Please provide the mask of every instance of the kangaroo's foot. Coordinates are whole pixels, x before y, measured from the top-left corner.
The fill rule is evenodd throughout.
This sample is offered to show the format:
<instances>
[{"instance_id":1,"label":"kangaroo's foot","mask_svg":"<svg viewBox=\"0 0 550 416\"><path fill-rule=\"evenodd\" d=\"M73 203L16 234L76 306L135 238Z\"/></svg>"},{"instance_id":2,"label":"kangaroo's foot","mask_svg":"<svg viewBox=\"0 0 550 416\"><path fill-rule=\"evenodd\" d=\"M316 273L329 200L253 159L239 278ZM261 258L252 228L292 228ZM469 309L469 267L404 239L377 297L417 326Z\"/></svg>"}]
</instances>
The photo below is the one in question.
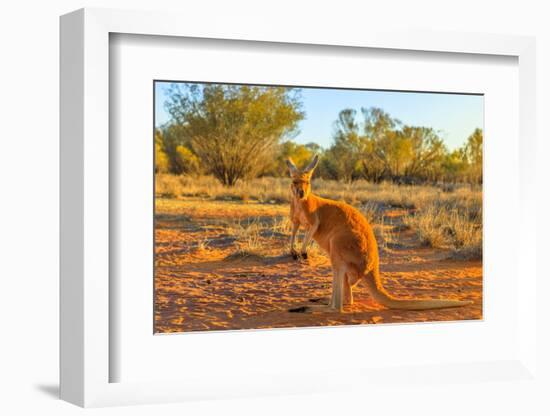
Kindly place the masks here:
<instances>
[{"instance_id":1,"label":"kangaroo's foot","mask_svg":"<svg viewBox=\"0 0 550 416\"><path fill-rule=\"evenodd\" d=\"M295 249L291 249L290 253L292 258L295 260L298 260L300 257L298 253Z\"/></svg>"},{"instance_id":2,"label":"kangaroo's foot","mask_svg":"<svg viewBox=\"0 0 550 416\"><path fill-rule=\"evenodd\" d=\"M347 306L349 306L353 305L354 302L352 293L350 288L349 291L346 292L343 300L343 304Z\"/></svg>"},{"instance_id":3,"label":"kangaroo's foot","mask_svg":"<svg viewBox=\"0 0 550 416\"><path fill-rule=\"evenodd\" d=\"M302 251L301 256L303 259L307 259L308 257L308 256L307 252L303 252Z\"/></svg>"},{"instance_id":4,"label":"kangaroo's foot","mask_svg":"<svg viewBox=\"0 0 550 416\"><path fill-rule=\"evenodd\" d=\"M344 310L343 306L340 308L330 304L322 304L307 306L308 312L318 312L333 313L337 312L341 313L345 311Z\"/></svg>"}]
</instances>

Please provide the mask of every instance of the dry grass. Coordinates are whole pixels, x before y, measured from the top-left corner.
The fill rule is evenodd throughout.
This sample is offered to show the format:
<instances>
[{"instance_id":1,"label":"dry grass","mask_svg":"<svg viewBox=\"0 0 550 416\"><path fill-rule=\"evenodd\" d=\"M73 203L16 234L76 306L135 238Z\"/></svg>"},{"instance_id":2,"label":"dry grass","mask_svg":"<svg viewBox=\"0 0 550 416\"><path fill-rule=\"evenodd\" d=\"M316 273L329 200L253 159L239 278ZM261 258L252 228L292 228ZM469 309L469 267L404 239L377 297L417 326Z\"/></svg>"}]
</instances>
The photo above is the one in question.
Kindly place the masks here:
<instances>
[{"instance_id":1,"label":"dry grass","mask_svg":"<svg viewBox=\"0 0 550 416\"><path fill-rule=\"evenodd\" d=\"M460 196L440 201L432 201L429 205L404 219L405 223L415 230L421 242L432 247L453 249L453 256L459 258L478 259L482 258L482 213L481 194L478 198Z\"/></svg>"},{"instance_id":2,"label":"dry grass","mask_svg":"<svg viewBox=\"0 0 550 416\"><path fill-rule=\"evenodd\" d=\"M188 197L200 197L231 201L231 200L247 202L252 201L257 201L265 203L277 203L288 202L288 192L290 181L282 178L272 178L268 177L255 179L248 182L241 181L235 186L231 188L225 187L213 177L207 176L194 177L190 176L181 176L169 174L157 174L155 180L155 192L157 197L173 198Z\"/></svg>"},{"instance_id":3,"label":"dry grass","mask_svg":"<svg viewBox=\"0 0 550 416\"><path fill-rule=\"evenodd\" d=\"M236 221L229 227L232 233L236 236L238 248L236 252L243 256L254 255L264 255L263 249L267 246L262 243L262 231L267 227L257 219L250 222L246 223L240 221Z\"/></svg>"},{"instance_id":4,"label":"dry grass","mask_svg":"<svg viewBox=\"0 0 550 416\"><path fill-rule=\"evenodd\" d=\"M400 241L400 232L399 227L394 226L392 222L386 218L382 218L381 223L375 223L374 228L376 235L378 244L381 249L386 250L390 250L395 247L399 245Z\"/></svg>"},{"instance_id":5,"label":"dry grass","mask_svg":"<svg viewBox=\"0 0 550 416\"><path fill-rule=\"evenodd\" d=\"M288 217L274 216L269 218L264 218L258 217L252 218L232 220L225 223L226 232L235 238L236 251L229 256L230 258L255 256L262 257L272 254L273 249L276 245L274 240L286 240L290 232L290 222Z\"/></svg>"},{"instance_id":6,"label":"dry grass","mask_svg":"<svg viewBox=\"0 0 550 416\"><path fill-rule=\"evenodd\" d=\"M210 242L207 238L203 237L196 242L196 246L195 247L196 251L203 252L208 250L210 243Z\"/></svg>"},{"instance_id":7,"label":"dry grass","mask_svg":"<svg viewBox=\"0 0 550 416\"><path fill-rule=\"evenodd\" d=\"M386 248L399 242L399 231L384 216L385 211L395 208L404 209L408 214L403 217L404 225L413 229L422 243L432 247L450 249L456 258L482 258L482 193L480 187L474 188L468 185L415 186L397 185L390 183L374 184L364 181L356 181L350 184L314 178L313 191L320 196L336 200L343 200L359 208L373 225L382 248ZM239 201L243 203L284 204L289 202L289 179L265 177L239 183L233 188L224 187L212 177L206 176L196 177L156 174L155 190L157 197L174 198L198 197L210 200ZM244 256L251 255L266 255L266 239L275 238L286 238L290 232L289 220L285 217L274 217L268 220L259 218L246 222L236 220L228 223L229 230L236 238L239 253ZM207 249L206 243L197 248Z\"/></svg>"},{"instance_id":8,"label":"dry grass","mask_svg":"<svg viewBox=\"0 0 550 416\"><path fill-rule=\"evenodd\" d=\"M359 209L371 224L380 223L383 221L383 205L381 204L370 201L367 202L359 206Z\"/></svg>"},{"instance_id":9,"label":"dry grass","mask_svg":"<svg viewBox=\"0 0 550 416\"><path fill-rule=\"evenodd\" d=\"M431 203L434 199L445 200L455 198L460 195L467 196L480 193L480 189L473 189L469 186L452 186L446 185L436 186L422 185L418 186L398 185L387 182L379 184L373 184L363 180L359 180L351 183L344 183L331 180L313 179L313 190L320 196L336 200L342 200L354 205L371 204L381 204L394 207L413 208L421 208ZM166 198L197 197L212 198L217 200L254 201L265 203L280 203L289 202L289 190L290 180L286 178L274 178L270 177L258 178L246 182L241 181L231 188L225 187L213 177L207 176L194 177L190 176L180 176L168 174L157 174L155 183L157 196Z\"/></svg>"}]
</instances>

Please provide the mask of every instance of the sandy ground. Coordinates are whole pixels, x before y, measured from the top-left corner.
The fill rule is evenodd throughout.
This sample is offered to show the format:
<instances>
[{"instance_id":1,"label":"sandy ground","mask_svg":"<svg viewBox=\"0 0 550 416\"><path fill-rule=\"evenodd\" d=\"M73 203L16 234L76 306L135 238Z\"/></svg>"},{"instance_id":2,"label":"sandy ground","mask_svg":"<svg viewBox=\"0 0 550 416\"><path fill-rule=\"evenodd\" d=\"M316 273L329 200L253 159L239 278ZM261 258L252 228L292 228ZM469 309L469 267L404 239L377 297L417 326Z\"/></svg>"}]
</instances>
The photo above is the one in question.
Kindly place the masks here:
<instances>
[{"instance_id":1,"label":"sandy ground","mask_svg":"<svg viewBox=\"0 0 550 416\"><path fill-rule=\"evenodd\" d=\"M214 330L392 323L482 319L482 261L451 260L447 251L421 247L412 230L401 230L400 217L404 212L397 210L387 210L385 214L389 230L394 236L392 243L381 249L381 270L385 288L394 295L405 298L446 298L474 300L474 304L466 307L426 311L389 310L373 301L361 282L354 290L354 305L345 308L344 313L330 312L289 313L290 308L316 304L328 300L332 279L330 263L323 253L313 247L307 260L294 261L287 253L288 236L279 232L265 233L260 236L264 248L262 255L234 256L240 242L227 226L226 221L258 219L265 221L286 217L288 206L224 201L202 201L197 199L175 200L158 199L156 203L155 292L155 332L182 332Z\"/></svg>"}]
</instances>

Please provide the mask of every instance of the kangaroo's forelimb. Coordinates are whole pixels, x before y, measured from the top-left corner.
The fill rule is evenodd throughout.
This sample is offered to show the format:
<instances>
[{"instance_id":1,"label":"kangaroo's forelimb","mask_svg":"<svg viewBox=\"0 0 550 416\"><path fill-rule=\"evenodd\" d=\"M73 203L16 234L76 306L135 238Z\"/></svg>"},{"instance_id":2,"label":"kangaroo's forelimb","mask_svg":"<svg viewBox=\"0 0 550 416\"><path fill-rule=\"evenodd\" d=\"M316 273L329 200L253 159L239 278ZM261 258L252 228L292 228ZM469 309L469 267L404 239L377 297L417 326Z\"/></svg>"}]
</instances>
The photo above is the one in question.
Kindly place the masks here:
<instances>
[{"instance_id":1,"label":"kangaroo's forelimb","mask_svg":"<svg viewBox=\"0 0 550 416\"><path fill-rule=\"evenodd\" d=\"M301 254L302 258L307 259L307 250L308 246L313 238L313 236L317 230L317 229L319 225L319 221L317 217L314 223L314 224L307 228L304 237L302 244L301 250Z\"/></svg>"},{"instance_id":2,"label":"kangaroo's forelimb","mask_svg":"<svg viewBox=\"0 0 550 416\"><path fill-rule=\"evenodd\" d=\"M291 236L290 241L290 253L293 259L296 260L299 258L298 254L295 248L295 245L296 235L300 225L298 222L293 221L292 224Z\"/></svg>"}]
</instances>

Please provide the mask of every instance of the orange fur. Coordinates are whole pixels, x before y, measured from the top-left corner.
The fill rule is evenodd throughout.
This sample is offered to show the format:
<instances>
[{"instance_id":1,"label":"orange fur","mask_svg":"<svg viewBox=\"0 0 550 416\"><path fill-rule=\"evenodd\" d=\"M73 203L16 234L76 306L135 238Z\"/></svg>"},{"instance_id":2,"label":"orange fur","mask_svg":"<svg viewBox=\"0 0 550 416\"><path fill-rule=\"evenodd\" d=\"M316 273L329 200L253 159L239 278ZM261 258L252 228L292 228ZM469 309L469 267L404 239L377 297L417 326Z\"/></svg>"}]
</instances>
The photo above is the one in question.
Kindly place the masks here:
<instances>
[{"instance_id":1,"label":"orange fur","mask_svg":"<svg viewBox=\"0 0 550 416\"><path fill-rule=\"evenodd\" d=\"M299 225L303 226L307 231L302 248L302 257L307 257L306 248L312 237L322 249L328 253L334 273L331 301L328 308L342 310L343 304L353 302L352 287L360 281L364 280L370 293L376 301L390 308L407 309L431 309L469 305L473 302L444 299L424 299L406 300L393 297L383 287L379 271L379 256L377 242L371 226L360 211L346 203L319 197L311 193L311 177L318 161L317 155L307 168L301 171L297 169L290 159L288 163L292 180L291 189L291 220L293 224L293 234L291 240L291 251L295 256L294 236Z\"/></svg>"}]
</instances>

